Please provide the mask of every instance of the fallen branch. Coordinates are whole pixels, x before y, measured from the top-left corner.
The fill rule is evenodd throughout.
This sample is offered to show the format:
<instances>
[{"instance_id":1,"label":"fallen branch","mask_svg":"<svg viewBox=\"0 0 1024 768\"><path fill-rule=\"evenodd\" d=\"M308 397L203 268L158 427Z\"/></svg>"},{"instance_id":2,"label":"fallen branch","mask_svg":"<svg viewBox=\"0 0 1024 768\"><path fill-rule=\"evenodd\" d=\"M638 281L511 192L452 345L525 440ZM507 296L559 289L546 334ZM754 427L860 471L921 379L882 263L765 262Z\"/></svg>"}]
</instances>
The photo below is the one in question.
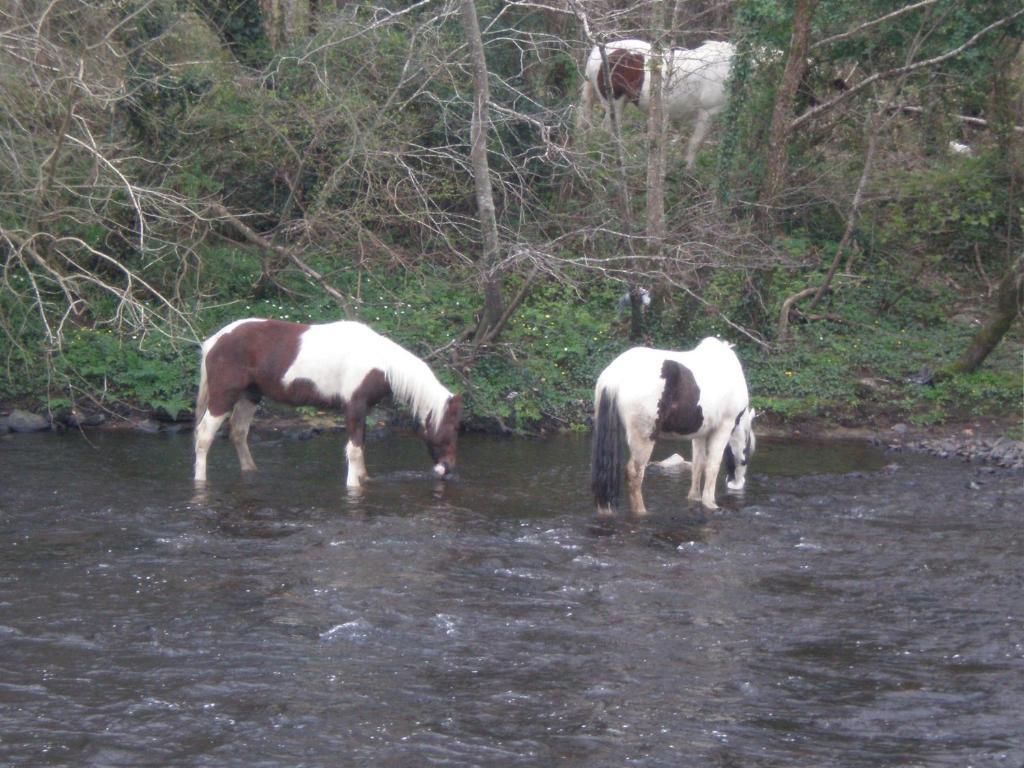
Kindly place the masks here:
<instances>
[{"instance_id":1,"label":"fallen branch","mask_svg":"<svg viewBox=\"0 0 1024 768\"><path fill-rule=\"evenodd\" d=\"M777 329L777 341L782 342L788 339L789 316L792 308L795 303L814 294L818 291L818 286L803 289L803 290L786 298L783 303L781 309Z\"/></svg>"},{"instance_id":2,"label":"fallen branch","mask_svg":"<svg viewBox=\"0 0 1024 768\"><path fill-rule=\"evenodd\" d=\"M863 23L856 27L845 32L834 35L814 43L810 46L811 50L829 45L833 43L848 39L879 24L889 21L905 13L933 4L938 0L920 0L919 2L913 3L881 16Z\"/></svg>"},{"instance_id":3,"label":"fallen branch","mask_svg":"<svg viewBox=\"0 0 1024 768\"><path fill-rule=\"evenodd\" d=\"M503 329L515 311L524 300L528 294L529 289L539 272L539 267L535 266L525 280L519 291L506 307L505 310L498 320L487 332L484 336L477 344L477 346L484 345L493 342Z\"/></svg>"},{"instance_id":4,"label":"fallen branch","mask_svg":"<svg viewBox=\"0 0 1024 768\"><path fill-rule=\"evenodd\" d=\"M887 109L910 114L919 115L925 114L925 109L914 105L902 105L886 101L878 102ZM950 115L950 117L961 122L974 126L987 129L991 128L991 122L985 119L967 115L955 114ZM1013 130L1019 133L1024 133L1024 126L1014 125Z\"/></svg>"},{"instance_id":5,"label":"fallen branch","mask_svg":"<svg viewBox=\"0 0 1024 768\"><path fill-rule=\"evenodd\" d=\"M962 44L951 50L937 56L874 74L830 100L822 103L808 110L793 120L788 127L791 132L823 113L832 109L879 81L887 80L928 67L935 66L956 57L972 46L987 34L1010 23L1023 15L1024 10L1019 10L984 27Z\"/></svg>"},{"instance_id":6,"label":"fallen branch","mask_svg":"<svg viewBox=\"0 0 1024 768\"><path fill-rule=\"evenodd\" d=\"M866 130L868 137L868 144L860 177L853 198L842 237L836 249L835 256L821 285L810 303L808 309L812 310L819 304L829 287L840 265L842 257L852 241L854 230L858 217L865 187L871 172L877 148L881 126L875 124L873 116L868 119Z\"/></svg>"},{"instance_id":7,"label":"fallen branch","mask_svg":"<svg viewBox=\"0 0 1024 768\"><path fill-rule=\"evenodd\" d=\"M316 282L343 310L347 319L352 319L355 315L346 297L334 287L329 284L324 276L306 263L303 259L291 250L271 242L250 227L229 211L222 204L214 202L210 206L220 219L231 227L247 241L263 249L268 250L288 260Z\"/></svg>"},{"instance_id":8,"label":"fallen branch","mask_svg":"<svg viewBox=\"0 0 1024 768\"><path fill-rule=\"evenodd\" d=\"M845 319L833 314L815 314L811 315L803 315L808 322L825 321L841 325L849 325L849 322Z\"/></svg>"}]
</instances>

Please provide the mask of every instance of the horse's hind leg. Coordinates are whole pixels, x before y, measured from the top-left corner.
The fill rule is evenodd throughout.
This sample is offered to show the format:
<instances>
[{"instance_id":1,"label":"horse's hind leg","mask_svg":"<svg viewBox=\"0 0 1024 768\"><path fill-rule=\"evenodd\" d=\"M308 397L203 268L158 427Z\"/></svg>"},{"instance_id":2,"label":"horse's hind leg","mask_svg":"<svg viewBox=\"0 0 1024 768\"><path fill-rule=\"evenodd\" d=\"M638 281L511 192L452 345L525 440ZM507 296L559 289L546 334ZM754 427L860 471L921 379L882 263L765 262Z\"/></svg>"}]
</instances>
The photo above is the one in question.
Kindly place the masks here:
<instances>
[{"instance_id":1,"label":"horse's hind leg","mask_svg":"<svg viewBox=\"0 0 1024 768\"><path fill-rule=\"evenodd\" d=\"M687 171L694 168L696 155L699 148L707 134L710 126L711 116L708 112L701 110L698 115L695 121L692 134L687 147L685 159Z\"/></svg>"},{"instance_id":2,"label":"horse's hind leg","mask_svg":"<svg viewBox=\"0 0 1024 768\"><path fill-rule=\"evenodd\" d=\"M235 405L230 418L231 439L234 445L243 471L254 471L256 466L249 449L247 441L251 423L257 408L257 404L246 397L241 397Z\"/></svg>"},{"instance_id":3,"label":"horse's hind leg","mask_svg":"<svg viewBox=\"0 0 1024 768\"><path fill-rule=\"evenodd\" d=\"M195 482L202 483L206 481L207 455L219 428L227 416L227 413L216 417L208 410L194 430L195 454L194 477Z\"/></svg>"},{"instance_id":4,"label":"horse's hind leg","mask_svg":"<svg viewBox=\"0 0 1024 768\"><path fill-rule=\"evenodd\" d=\"M654 440L636 440L629 443L630 457L626 464L626 475L631 512L635 516L643 516L647 514L642 495L642 487L646 467L654 447Z\"/></svg>"}]
</instances>

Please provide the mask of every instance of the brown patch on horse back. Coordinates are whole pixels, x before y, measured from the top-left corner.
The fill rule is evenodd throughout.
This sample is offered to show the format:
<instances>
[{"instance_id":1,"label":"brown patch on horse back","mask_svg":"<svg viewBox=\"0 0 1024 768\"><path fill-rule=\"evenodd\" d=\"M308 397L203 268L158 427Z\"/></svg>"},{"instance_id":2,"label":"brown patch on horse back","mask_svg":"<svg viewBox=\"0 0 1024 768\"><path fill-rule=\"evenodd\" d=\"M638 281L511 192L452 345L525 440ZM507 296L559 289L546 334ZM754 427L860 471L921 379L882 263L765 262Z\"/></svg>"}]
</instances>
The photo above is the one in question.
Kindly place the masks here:
<instances>
[{"instance_id":1,"label":"brown patch on horse back","mask_svg":"<svg viewBox=\"0 0 1024 768\"><path fill-rule=\"evenodd\" d=\"M685 435L696 433L703 423L703 414L700 404L700 389L691 370L680 363L670 360L665 360L662 367L661 375L665 380L665 386L658 404L658 414L653 437L657 436L659 432L669 432Z\"/></svg>"},{"instance_id":2,"label":"brown patch on horse back","mask_svg":"<svg viewBox=\"0 0 1024 768\"><path fill-rule=\"evenodd\" d=\"M283 376L295 360L298 353L302 334L309 329L309 325L275 320L244 322L219 338L206 355L206 363L209 392L209 410L212 415L219 416L229 412L241 396L257 402L264 396L286 404L339 408L342 404L339 397L324 397L310 380L298 379L286 387L282 381Z\"/></svg>"},{"instance_id":3,"label":"brown patch on horse back","mask_svg":"<svg viewBox=\"0 0 1024 768\"><path fill-rule=\"evenodd\" d=\"M636 102L639 98L645 77L644 68L645 61L642 53L625 49L617 49L607 52L608 70L610 74L612 99L618 99L626 95L630 101ZM597 81L598 91L606 100L609 96L609 89L605 74L605 69L603 65L598 70Z\"/></svg>"}]
</instances>

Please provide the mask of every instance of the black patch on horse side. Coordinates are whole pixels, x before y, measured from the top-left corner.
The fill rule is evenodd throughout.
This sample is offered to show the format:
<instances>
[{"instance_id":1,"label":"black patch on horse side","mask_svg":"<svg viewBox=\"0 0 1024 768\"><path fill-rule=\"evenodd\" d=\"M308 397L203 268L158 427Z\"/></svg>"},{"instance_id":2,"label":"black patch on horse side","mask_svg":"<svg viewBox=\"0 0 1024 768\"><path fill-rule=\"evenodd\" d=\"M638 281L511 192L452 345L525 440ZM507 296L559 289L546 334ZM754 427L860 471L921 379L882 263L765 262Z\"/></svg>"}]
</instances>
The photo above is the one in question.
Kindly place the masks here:
<instances>
[{"instance_id":1,"label":"black patch on horse side","mask_svg":"<svg viewBox=\"0 0 1024 768\"><path fill-rule=\"evenodd\" d=\"M700 390L690 369L680 363L670 360L665 360L662 367L661 375L665 380L665 386L658 404L658 413L654 437L660 432L669 432L684 435L693 434L699 430L704 420L700 401Z\"/></svg>"}]
</instances>

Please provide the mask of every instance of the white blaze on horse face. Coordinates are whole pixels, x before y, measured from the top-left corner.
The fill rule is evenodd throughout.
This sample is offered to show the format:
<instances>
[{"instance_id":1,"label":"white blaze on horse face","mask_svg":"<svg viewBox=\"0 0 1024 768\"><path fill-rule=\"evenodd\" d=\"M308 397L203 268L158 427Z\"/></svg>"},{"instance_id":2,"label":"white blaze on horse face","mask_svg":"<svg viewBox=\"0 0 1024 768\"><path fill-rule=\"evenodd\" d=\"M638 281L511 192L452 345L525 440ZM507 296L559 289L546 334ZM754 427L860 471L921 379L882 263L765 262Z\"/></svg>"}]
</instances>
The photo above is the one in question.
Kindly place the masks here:
<instances>
[{"instance_id":1,"label":"white blaze on horse face","mask_svg":"<svg viewBox=\"0 0 1024 768\"><path fill-rule=\"evenodd\" d=\"M746 465L738 464L735 471L735 478L731 480L727 480L727 488L733 491L742 491L745 486Z\"/></svg>"}]
</instances>

